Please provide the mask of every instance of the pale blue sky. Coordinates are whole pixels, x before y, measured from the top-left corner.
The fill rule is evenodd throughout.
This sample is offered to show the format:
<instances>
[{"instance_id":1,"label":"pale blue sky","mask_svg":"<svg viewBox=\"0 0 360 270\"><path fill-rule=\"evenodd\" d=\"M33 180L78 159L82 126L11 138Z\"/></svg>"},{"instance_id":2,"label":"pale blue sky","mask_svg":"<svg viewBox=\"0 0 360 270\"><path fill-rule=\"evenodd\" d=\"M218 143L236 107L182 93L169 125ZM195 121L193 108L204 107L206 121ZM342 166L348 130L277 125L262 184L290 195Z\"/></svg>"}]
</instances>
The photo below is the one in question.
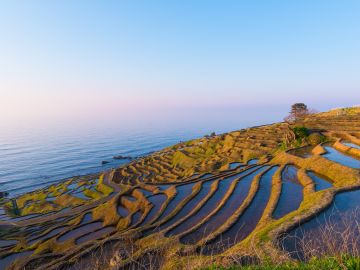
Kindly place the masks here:
<instances>
[{"instance_id":1,"label":"pale blue sky","mask_svg":"<svg viewBox=\"0 0 360 270\"><path fill-rule=\"evenodd\" d=\"M140 121L152 115L155 119L161 117L189 119L194 118L204 119L213 115L225 117L238 110L252 111L260 105L264 108L257 115L249 113L246 117L257 119L262 114L265 120L277 120L287 109L291 103L301 101L320 110L358 104L360 99L360 1L342 0L304 1L179 1L19 1L0 1L0 119L1 123L40 122L112 118Z\"/></svg>"}]
</instances>

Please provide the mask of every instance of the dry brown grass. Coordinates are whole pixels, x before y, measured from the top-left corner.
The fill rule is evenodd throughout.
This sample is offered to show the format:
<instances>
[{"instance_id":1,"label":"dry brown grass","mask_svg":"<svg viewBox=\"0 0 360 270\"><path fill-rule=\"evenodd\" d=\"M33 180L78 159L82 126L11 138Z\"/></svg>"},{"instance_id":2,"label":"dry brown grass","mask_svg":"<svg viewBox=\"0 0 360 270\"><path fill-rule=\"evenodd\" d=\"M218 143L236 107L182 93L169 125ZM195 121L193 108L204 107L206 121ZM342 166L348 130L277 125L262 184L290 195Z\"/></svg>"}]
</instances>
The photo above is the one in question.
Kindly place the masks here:
<instances>
[{"instance_id":1,"label":"dry brown grass","mask_svg":"<svg viewBox=\"0 0 360 270\"><path fill-rule=\"evenodd\" d=\"M308 195L306 194L310 194L314 192L315 192L315 184L312 179L312 178L308 176L305 169L298 169L297 176L299 180L299 181L302 185L304 187L303 192L304 197Z\"/></svg>"},{"instance_id":2,"label":"dry brown grass","mask_svg":"<svg viewBox=\"0 0 360 270\"><path fill-rule=\"evenodd\" d=\"M315 146L312 150L312 154L317 155L321 155L327 153L327 152L324 147L320 146L322 145L319 145Z\"/></svg>"}]
</instances>

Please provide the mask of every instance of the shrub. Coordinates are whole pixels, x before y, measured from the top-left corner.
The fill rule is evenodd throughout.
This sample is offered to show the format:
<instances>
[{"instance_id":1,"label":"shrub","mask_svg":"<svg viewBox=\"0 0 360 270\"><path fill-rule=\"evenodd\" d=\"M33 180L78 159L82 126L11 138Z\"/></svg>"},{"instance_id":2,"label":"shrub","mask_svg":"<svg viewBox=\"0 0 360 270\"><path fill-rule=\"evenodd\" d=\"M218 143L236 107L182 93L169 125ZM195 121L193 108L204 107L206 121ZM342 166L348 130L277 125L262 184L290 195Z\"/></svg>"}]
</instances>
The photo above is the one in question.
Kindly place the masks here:
<instances>
[{"instance_id":1,"label":"shrub","mask_svg":"<svg viewBox=\"0 0 360 270\"><path fill-rule=\"evenodd\" d=\"M294 134L295 132L296 139L302 139L308 137L309 134L309 130L305 127L301 126L299 127L294 127L293 130Z\"/></svg>"},{"instance_id":2,"label":"shrub","mask_svg":"<svg viewBox=\"0 0 360 270\"><path fill-rule=\"evenodd\" d=\"M316 132L317 133L313 133L309 135L307 139L310 144L313 145L317 145L325 141L326 139L326 137L321 134Z\"/></svg>"}]
</instances>

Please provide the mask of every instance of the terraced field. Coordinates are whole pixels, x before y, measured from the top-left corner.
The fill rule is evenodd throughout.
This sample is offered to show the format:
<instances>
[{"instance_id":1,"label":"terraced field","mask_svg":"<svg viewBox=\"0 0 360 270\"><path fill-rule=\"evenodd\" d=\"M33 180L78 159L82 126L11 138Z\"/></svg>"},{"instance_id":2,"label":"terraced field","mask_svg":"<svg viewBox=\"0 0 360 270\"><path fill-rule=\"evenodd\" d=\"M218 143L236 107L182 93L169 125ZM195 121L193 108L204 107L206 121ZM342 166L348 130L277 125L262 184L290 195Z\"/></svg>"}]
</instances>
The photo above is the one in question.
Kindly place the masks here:
<instances>
[{"instance_id":1,"label":"terraced field","mask_svg":"<svg viewBox=\"0 0 360 270\"><path fill-rule=\"evenodd\" d=\"M0 214L0 269L116 269L192 269L216 264L227 265L269 259L279 262L295 258L306 259L306 252L296 239L303 227L305 232L314 233L324 225L328 211L334 207L334 202L340 202L343 211L360 206L359 196L354 195L360 187L360 109L354 108L312 115L295 124L307 129L308 133L305 137L298 137L294 124L281 123L251 128L181 143L136 160L115 170L95 175L74 178L59 184L3 202ZM360 248L360 241L353 244ZM326 246L322 242L312 244ZM319 216L318 223L312 222ZM350 194L344 199L343 194Z\"/></svg>"}]
</instances>

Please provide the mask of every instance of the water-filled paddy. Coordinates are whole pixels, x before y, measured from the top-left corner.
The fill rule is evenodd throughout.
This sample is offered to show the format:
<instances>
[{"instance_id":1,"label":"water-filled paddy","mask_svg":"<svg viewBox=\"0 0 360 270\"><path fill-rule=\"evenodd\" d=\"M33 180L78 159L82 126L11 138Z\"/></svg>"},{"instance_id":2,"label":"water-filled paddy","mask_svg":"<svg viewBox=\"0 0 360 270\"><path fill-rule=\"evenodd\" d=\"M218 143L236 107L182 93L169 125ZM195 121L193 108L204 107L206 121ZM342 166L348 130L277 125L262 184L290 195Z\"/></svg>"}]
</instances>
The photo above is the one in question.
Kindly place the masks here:
<instances>
[{"instance_id":1,"label":"water-filled paddy","mask_svg":"<svg viewBox=\"0 0 360 270\"><path fill-rule=\"evenodd\" d=\"M207 254L216 253L220 252L242 240L252 232L260 219L267 204L270 196L271 191L272 177L278 168L277 166L272 168L264 174L261 178L259 183L259 187L254 198L249 206L233 225L229 229L219 236L212 242L207 245L203 252Z\"/></svg>"},{"instance_id":2,"label":"water-filled paddy","mask_svg":"<svg viewBox=\"0 0 360 270\"><path fill-rule=\"evenodd\" d=\"M150 202L154 205L153 206L150 211L139 226L142 226L151 222L152 222L159 212L162 206L165 202L167 200L167 196L163 194L157 194L147 198L149 202Z\"/></svg>"},{"instance_id":3,"label":"water-filled paddy","mask_svg":"<svg viewBox=\"0 0 360 270\"><path fill-rule=\"evenodd\" d=\"M80 223L82 225L88 223L92 221L92 213L90 212L88 213L86 213L83 217Z\"/></svg>"},{"instance_id":4,"label":"water-filled paddy","mask_svg":"<svg viewBox=\"0 0 360 270\"><path fill-rule=\"evenodd\" d=\"M81 191L77 191L70 194L71 196L84 200L89 200L92 198L89 198L89 197L85 195L83 190L79 190Z\"/></svg>"},{"instance_id":5,"label":"water-filled paddy","mask_svg":"<svg viewBox=\"0 0 360 270\"><path fill-rule=\"evenodd\" d=\"M231 184L235 179L258 169L258 166L245 171L226 178L219 181L218 188L214 194L201 208L196 214L192 216L184 222L170 231L167 235L171 235L178 234L187 230L194 226L198 223L212 211L218 205L225 195Z\"/></svg>"},{"instance_id":6,"label":"water-filled paddy","mask_svg":"<svg viewBox=\"0 0 360 270\"><path fill-rule=\"evenodd\" d=\"M161 230L166 228L177 222L179 220L187 215L199 204L201 200L205 198L206 196L210 191L211 185L214 182L210 181L207 181L202 184L201 190L194 198L187 202L181 210L172 218L164 224L158 227L160 228L157 229Z\"/></svg>"},{"instance_id":7,"label":"water-filled paddy","mask_svg":"<svg viewBox=\"0 0 360 270\"><path fill-rule=\"evenodd\" d=\"M282 173L282 188L279 200L273 214L273 218L278 219L295 210L299 207L303 199L303 188L298 179L297 174L297 168L293 166L287 165L284 169Z\"/></svg>"},{"instance_id":8,"label":"water-filled paddy","mask_svg":"<svg viewBox=\"0 0 360 270\"><path fill-rule=\"evenodd\" d=\"M153 193L152 192L145 189L139 189L140 192L146 197L153 195Z\"/></svg>"},{"instance_id":9,"label":"water-filled paddy","mask_svg":"<svg viewBox=\"0 0 360 270\"><path fill-rule=\"evenodd\" d=\"M202 238L207 236L226 221L242 203L246 197L248 193L252 181L255 176L263 171L269 167L264 167L254 172L253 172L239 180L237 184L233 193L222 208L207 222L205 223L199 228L193 232L187 235L181 239L182 242L188 244L193 244L198 241Z\"/></svg>"},{"instance_id":10,"label":"water-filled paddy","mask_svg":"<svg viewBox=\"0 0 360 270\"><path fill-rule=\"evenodd\" d=\"M250 165L257 164L258 160L259 159L252 159L248 161L247 164Z\"/></svg>"},{"instance_id":11,"label":"water-filled paddy","mask_svg":"<svg viewBox=\"0 0 360 270\"><path fill-rule=\"evenodd\" d=\"M300 157L305 158L309 157L313 154L311 152L314 147L315 146L305 146L307 147L302 147L295 149L289 151L289 153Z\"/></svg>"},{"instance_id":12,"label":"water-filled paddy","mask_svg":"<svg viewBox=\"0 0 360 270\"><path fill-rule=\"evenodd\" d=\"M28 245L30 246L39 241L45 240L58 234L64 231L67 227L68 226L63 226L56 228L50 231L44 235L43 235L39 237L32 238L28 241Z\"/></svg>"},{"instance_id":13,"label":"water-filled paddy","mask_svg":"<svg viewBox=\"0 0 360 270\"><path fill-rule=\"evenodd\" d=\"M79 186L77 182L74 181L68 185L67 186L66 188L70 191L75 190L78 188L79 188Z\"/></svg>"},{"instance_id":14,"label":"water-filled paddy","mask_svg":"<svg viewBox=\"0 0 360 270\"><path fill-rule=\"evenodd\" d=\"M93 222L76 228L62 235L58 238L58 242L62 242L66 241L70 239L74 239L88 233L99 229L102 228L102 222Z\"/></svg>"},{"instance_id":15,"label":"water-filled paddy","mask_svg":"<svg viewBox=\"0 0 360 270\"><path fill-rule=\"evenodd\" d=\"M12 264L15 260L26 257L26 256L30 256L33 252L34 251L23 251L25 252L14 253L2 258L0 258L0 269L5 269Z\"/></svg>"},{"instance_id":16,"label":"water-filled paddy","mask_svg":"<svg viewBox=\"0 0 360 270\"><path fill-rule=\"evenodd\" d=\"M168 235L171 235L178 234L189 229L194 226L199 222L212 211L221 200L230 186L231 182L222 180L219 184L218 188L214 195L208 200L196 214L192 216L184 222L179 225L169 232Z\"/></svg>"},{"instance_id":17,"label":"water-filled paddy","mask_svg":"<svg viewBox=\"0 0 360 270\"><path fill-rule=\"evenodd\" d=\"M127 209L124 207L120 205L119 204L117 208L117 212L121 217L125 217L128 216L129 212L128 209Z\"/></svg>"},{"instance_id":18,"label":"water-filled paddy","mask_svg":"<svg viewBox=\"0 0 360 270\"><path fill-rule=\"evenodd\" d=\"M239 162L234 162L229 164L229 169L234 169L240 166L241 165L243 164Z\"/></svg>"},{"instance_id":19,"label":"water-filled paddy","mask_svg":"<svg viewBox=\"0 0 360 270\"><path fill-rule=\"evenodd\" d=\"M19 242L16 240L0 240L0 248L11 246L16 244Z\"/></svg>"},{"instance_id":20,"label":"water-filled paddy","mask_svg":"<svg viewBox=\"0 0 360 270\"><path fill-rule=\"evenodd\" d=\"M280 245L294 258L303 260L308 258L306 255L319 255L323 252L331 251L331 247L336 247L334 250L340 252L347 248L350 252L356 249L360 250L360 239L359 230L360 228L358 223L360 219L360 190L341 193L336 195L334 201L330 207L309 221L301 225L288 233L288 235L282 239Z\"/></svg>"},{"instance_id":21,"label":"water-filled paddy","mask_svg":"<svg viewBox=\"0 0 360 270\"><path fill-rule=\"evenodd\" d=\"M325 146L327 153L322 155L328 159L346 166L349 167L353 168L360 169L360 160L353 158L342 153L331 147L327 146Z\"/></svg>"},{"instance_id":22,"label":"water-filled paddy","mask_svg":"<svg viewBox=\"0 0 360 270\"><path fill-rule=\"evenodd\" d=\"M332 185L329 179L327 179L323 176L321 176L321 177L313 172L307 172L308 176L314 181L315 185L315 191L318 191L326 189L332 187Z\"/></svg>"},{"instance_id":23,"label":"water-filled paddy","mask_svg":"<svg viewBox=\"0 0 360 270\"><path fill-rule=\"evenodd\" d=\"M172 185L167 185L163 184L165 185L157 185L158 188L162 191L166 190Z\"/></svg>"},{"instance_id":24,"label":"water-filled paddy","mask_svg":"<svg viewBox=\"0 0 360 270\"><path fill-rule=\"evenodd\" d=\"M140 211L138 211L134 213L131 218L131 224L130 224L131 226L139 222L141 218L142 214Z\"/></svg>"},{"instance_id":25,"label":"water-filled paddy","mask_svg":"<svg viewBox=\"0 0 360 270\"><path fill-rule=\"evenodd\" d=\"M103 235L111 233L115 231L116 230L115 227L111 227L111 226L109 227L105 227L96 231L82 236L77 239L76 240L76 244L81 244L91 240L95 240L101 238Z\"/></svg>"},{"instance_id":26,"label":"water-filled paddy","mask_svg":"<svg viewBox=\"0 0 360 270\"><path fill-rule=\"evenodd\" d=\"M176 207L176 206L188 196L192 193L192 189L194 185L194 183L190 183L192 184L188 184L177 186L176 189L177 193L167 206L165 210L159 218L160 219L166 218Z\"/></svg>"},{"instance_id":27,"label":"water-filled paddy","mask_svg":"<svg viewBox=\"0 0 360 270\"><path fill-rule=\"evenodd\" d=\"M341 142L345 145L353 148L360 149L360 145L354 144L355 143L345 142Z\"/></svg>"}]
</instances>

